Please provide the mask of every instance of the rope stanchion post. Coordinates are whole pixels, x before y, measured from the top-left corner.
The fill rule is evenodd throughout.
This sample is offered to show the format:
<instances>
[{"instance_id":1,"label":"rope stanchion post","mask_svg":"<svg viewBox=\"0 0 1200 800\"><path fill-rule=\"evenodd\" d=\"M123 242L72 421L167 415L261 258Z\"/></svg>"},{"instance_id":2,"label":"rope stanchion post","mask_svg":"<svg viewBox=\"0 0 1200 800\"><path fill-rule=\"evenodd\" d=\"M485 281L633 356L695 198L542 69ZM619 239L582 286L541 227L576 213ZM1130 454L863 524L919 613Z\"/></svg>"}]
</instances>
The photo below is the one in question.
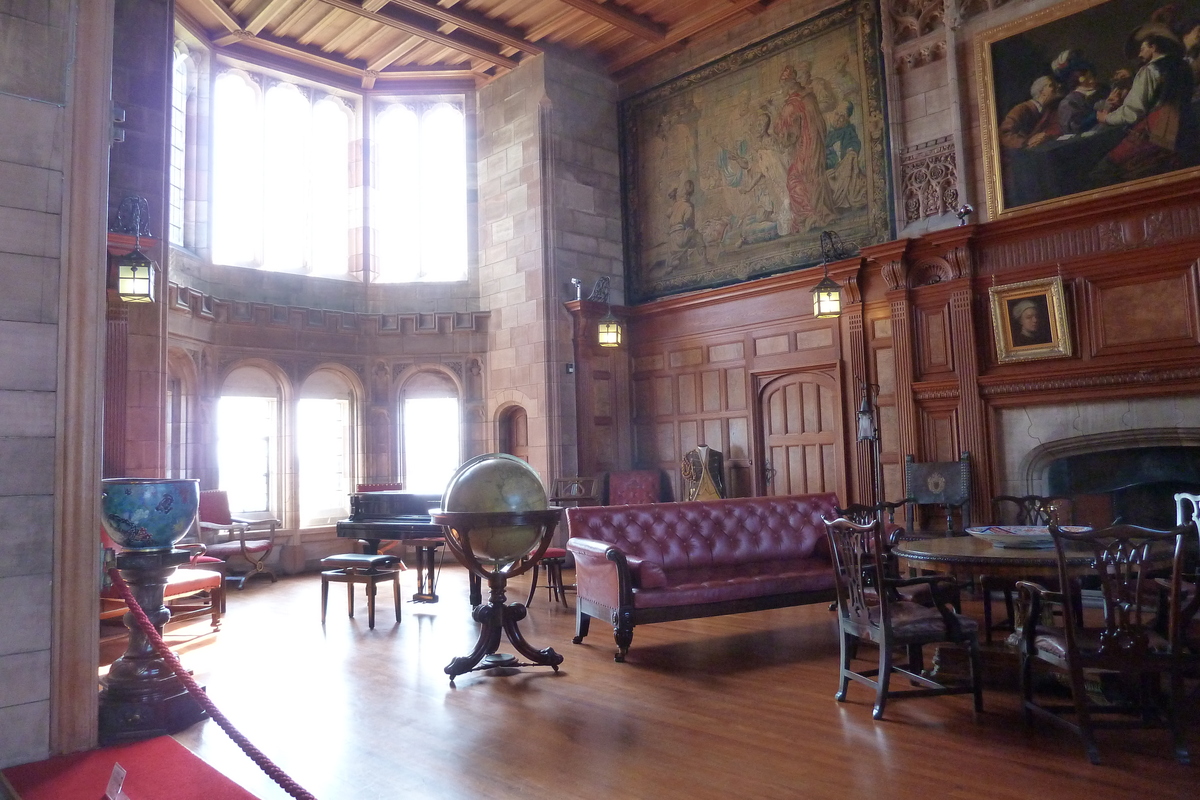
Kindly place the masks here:
<instances>
[{"instance_id":1,"label":"rope stanchion post","mask_svg":"<svg viewBox=\"0 0 1200 800\"><path fill-rule=\"evenodd\" d=\"M165 643L154 624L138 602L117 569L111 568L108 574L129 608L139 630L153 645L157 653L170 668L189 694L207 713L263 771L292 797L298 800L317 800L314 796L305 790L247 739L215 705L189 672Z\"/></svg>"}]
</instances>

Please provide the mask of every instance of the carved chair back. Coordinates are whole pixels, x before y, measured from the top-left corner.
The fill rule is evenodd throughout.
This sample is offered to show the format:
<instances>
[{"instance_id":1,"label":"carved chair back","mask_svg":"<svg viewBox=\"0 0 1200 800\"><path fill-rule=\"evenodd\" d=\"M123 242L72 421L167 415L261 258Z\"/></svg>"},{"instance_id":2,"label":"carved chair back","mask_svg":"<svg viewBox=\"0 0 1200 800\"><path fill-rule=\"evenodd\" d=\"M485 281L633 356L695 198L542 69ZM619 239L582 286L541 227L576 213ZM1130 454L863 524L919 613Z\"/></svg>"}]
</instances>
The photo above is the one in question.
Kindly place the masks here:
<instances>
[{"instance_id":1,"label":"carved chair back","mask_svg":"<svg viewBox=\"0 0 1200 800\"><path fill-rule=\"evenodd\" d=\"M1025 525L1046 525L1053 523L1060 525L1075 525L1074 506L1071 498L1063 496L1043 496L1030 494L1023 496L997 495L992 500L992 522L996 524Z\"/></svg>"},{"instance_id":2,"label":"carved chair back","mask_svg":"<svg viewBox=\"0 0 1200 800\"><path fill-rule=\"evenodd\" d=\"M958 461L946 462L916 462L914 456L910 454L905 456L905 488L906 498L905 527L909 534L926 529L925 506L936 506L945 510L945 531L948 535L971 525L970 500L971 485L969 452L962 452ZM958 516L958 525L955 519L956 512Z\"/></svg>"}]
</instances>

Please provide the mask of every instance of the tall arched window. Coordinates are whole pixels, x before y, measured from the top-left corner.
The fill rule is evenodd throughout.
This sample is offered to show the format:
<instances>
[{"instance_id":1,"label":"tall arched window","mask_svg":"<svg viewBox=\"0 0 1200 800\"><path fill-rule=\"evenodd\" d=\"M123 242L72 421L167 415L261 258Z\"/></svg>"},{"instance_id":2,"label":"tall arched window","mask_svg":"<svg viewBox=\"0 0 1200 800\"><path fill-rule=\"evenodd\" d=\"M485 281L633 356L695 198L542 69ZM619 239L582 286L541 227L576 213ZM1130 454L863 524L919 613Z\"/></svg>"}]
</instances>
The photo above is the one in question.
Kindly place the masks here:
<instances>
[{"instance_id":1,"label":"tall arched window","mask_svg":"<svg viewBox=\"0 0 1200 800\"><path fill-rule=\"evenodd\" d=\"M461 461L461 428L460 407L457 387L448 377L436 372L421 372L406 381L401 393L401 447L403 480L406 490L419 493L441 494Z\"/></svg>"},{"instance_id":2,"label":"tall arched window","mask_svg":"<svg viewBox=\"0 0 1200 800\"><path fill-rule=\"evenodd\" d=\"M293 82L272 80L233 68L219 75L214 88L213 225L213 260L218 263L327 276L346 276L350 270L350 238L354 229L351 178L352 109L342 99Z\"/></svg>"},{"instance_id":3,"label":"tall arched window","mask_svg":"<svg viewBox=\"0 0 1200 800\"><path fill-rule=\"evenodd\" d=\"M456 281L466 279L468 242L467 228L466 143L465 117L461 106L442 101L430 103L408 101L385 106L376 117L374 134L375 170L371 224L379 282Z\"/></svg>"},{"instance_id":4,"label":"tall arched window","mask_svg":"<svg viewBox=\"0 0 1200 800\"><path fill-rule=\"evenodd\" d=\"M315 372L303 383L297 405L295 437L298 466L300 522L302 526L328 525L349 515L348 498L352 488L354 451L353 424L353 393L345 378L334 370L324 369Z\"/></svg>"},{"instance_id":5,"label":"tall arched window","mask_svg":"<svg viewBox=\"0 0 1200 800\"><path fill-rule=\"evenodd\" d=\"M265 91L264 132L269 146L264 149L263 179L265 224L263 230L263 267L276 271L299 272L304 270L308 245L309 217L309 160L312 155L309 99L300 87L289 83L275 83Z\"/></svg>"},{"instance_id":6,"label":"tall arched window","mask_svg":"<svg viewBox=\"0 0 1200 800\"><path fill-rule=\"evenodd\" d=\"M187 108L188 96L192 82L192 68L190 55L183 43L177 43L173 65L172 81L169 179L169 241L178 246L184 246L186 156Z\"/></svg>"},{"instance_id":7,"label":"tall arched window","mask_svg":"<svg viewBox=\"0 0 1200 800\"><path fill-rule=\"evenodd\" d=\"M327 96L313 104L313 133L312 148L314 156L311 162L311 207L314 220L310 253L310 273L331 276L345 275L349 268L350 238L352 229L350 164L352 116L346 104L338 98Z\"/></svg>"},{"instance_id":8,"label":"tall arched window","mask_svg":"<svg viewBox=\"0 0 1200 800\"><path fill-rule=\"evenodd\" d=\"M280 494L280 388L274 378L263 369L246 366L233 370L223 384L217 407L217 439L218 487L227 491L231 509L234 513L268 511L276 513Z\"/></svg>"},{"instance_id":9,"label":"tall arched window","mask_svg":"<svg viewBox=\"0 0 1200 800\"><path fill-rule=\"evenodd\" d=\"M212 253L214 262L240 266L255 266L262 262L263 200L263 134L260 93L250 75L240 70L228 70L217 77L214 88L213 131L213 158Z\"/></svg>"}]
</instances>

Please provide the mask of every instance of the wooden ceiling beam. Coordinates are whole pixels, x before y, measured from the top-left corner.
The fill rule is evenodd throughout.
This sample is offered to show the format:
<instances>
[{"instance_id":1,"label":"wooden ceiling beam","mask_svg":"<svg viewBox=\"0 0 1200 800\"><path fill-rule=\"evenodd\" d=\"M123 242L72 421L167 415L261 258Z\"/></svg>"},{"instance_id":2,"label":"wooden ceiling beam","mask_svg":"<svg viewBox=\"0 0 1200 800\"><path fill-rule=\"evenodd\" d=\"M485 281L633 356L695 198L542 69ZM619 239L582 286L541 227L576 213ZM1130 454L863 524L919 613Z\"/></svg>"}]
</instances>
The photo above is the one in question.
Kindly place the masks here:
<instances>
[{"instance_id":1,"label":"wooden ceiling beam","mask_svg":"<svg viewBox=\"0 0 1200 800\"><path fill-rule=\"evenodd\" d=\"M729 5L715 8L706 13L691 18L669 29L664 40L656 43L646 44L624 51L616 58L607 64L610 73L615 75L641 61L688 38L702 33L739 14L757 14L769 4L769 0L731 0Z\"/></svg>"},{"instance_id":2,"label":"wooden ceiling beam","mask_svg":"<svg viewBox=\"0 0 1200 800\"><path fill-rule=\"evenodd\" d=\"M227 10L224 5L216 0L199 0L200 4L217 18L222 26L228 31L232 32L241 30L242 26L240 21Z\"/></svg>"},{"instance_id":3,"label":"wooden ceiling beam","mask_svg":"<svg viewBox=\"0 0 1200 800\"><path fill-rule=\"evenodd\" d=\"M412 66L400 70L385 72L367 69L347 63L342 59L300 50L269 38L247 36L240 39L242 48L284 58L286 63L297 63L317 68L323 71L351 77L365 83L390 82L405 80L416 80L479 79L479 74L472 70L438 65L426 66ZM232 50L227 53L231 58L248 58ZM279 68L277 61L274 68ZM261 58L256 60L262 63Z\"/></svg>"},{"instance_id":4,"label":"wooden ceiling beam","mask_svg":"<svg viewBox=\"0 0 1200 800\"><path fill-rule=\"evenodd\" d=\"M494 52L465 42L380 13L368 11L361 6L348 0L320 0L325 4L356 15L421 37L441 45L482 59L496 65L512 69L519 65L517 61Z\"/></svg>"},{"instance_id":5,"label":"wooden ceiling beam","mask_svg":"<svg viewBox=\"0 0 1200 800\"><path fill-rule=\"evenodd\" d=\"M594 0L559 0L559 1L648 41L661 42L666 38L667 32L665 27L644 16L629 11L619 6L614 2L601 3Z\"/></svg>"},{"instance_id":6,"label":"wooden ceiling beam","mask_svg":"<svg viewBox=\"0 0 1200 800\"><path fill-rule=\"evenodd\" d=\"M245 25L245 30L249 31L254 34L258 34L261 30L273 21L281 13L289 0L270 0L267 3L248 19Z\"/></svg>"},{"instance_id":7,"label":"wooden ceiling beam","mask_svg":"<svg viewBox=\"0 0 1200 800\"><path fill-rule=\"evenodd\" d=\"M410 35L405 40L374 60L368 61L366 70L377 72L381 71L420 46L424 40L416 36Z\"/></svg>"},{"instance_id":8,"label":"wooden ceiling beam","mask_svg":"<svg viewBox=\"0 0 1200 800\"><path fill-rule=\"evenodd\" d=\"M462 11L454 11L419 0L390 0L391 4L432 18L441 22L451 24L486 39L535 55L540 54L543 49L529 41L516 30L488 20L484 17Z\"/></svg>"}]
</instances>

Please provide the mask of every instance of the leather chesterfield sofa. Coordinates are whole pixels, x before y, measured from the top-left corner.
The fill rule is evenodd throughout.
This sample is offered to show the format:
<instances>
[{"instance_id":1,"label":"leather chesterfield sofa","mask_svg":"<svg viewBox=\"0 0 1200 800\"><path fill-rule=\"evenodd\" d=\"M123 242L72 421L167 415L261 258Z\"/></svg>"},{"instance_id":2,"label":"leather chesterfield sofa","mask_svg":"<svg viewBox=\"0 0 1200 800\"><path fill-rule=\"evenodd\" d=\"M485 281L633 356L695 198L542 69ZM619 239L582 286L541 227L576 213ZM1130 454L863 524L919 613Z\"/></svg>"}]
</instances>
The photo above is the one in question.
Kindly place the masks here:
<instances>
[{"instance_id":1,"label":"leather chesterfield sofa","mask_svg":"<svg viewBox=\"0 0 1200 800\"><path fill-rule=\"evenodd\" d=\"M836 593L823 518L835 519L836 494L822 494L637 505L576 507L567 510L569 539L566 546L575 558L577 591L575 644L582 643L593 617L613 625L617 649L615 661L624 662L635 625L744 612L835 600Z\"/></svg>"}]
</instances>

